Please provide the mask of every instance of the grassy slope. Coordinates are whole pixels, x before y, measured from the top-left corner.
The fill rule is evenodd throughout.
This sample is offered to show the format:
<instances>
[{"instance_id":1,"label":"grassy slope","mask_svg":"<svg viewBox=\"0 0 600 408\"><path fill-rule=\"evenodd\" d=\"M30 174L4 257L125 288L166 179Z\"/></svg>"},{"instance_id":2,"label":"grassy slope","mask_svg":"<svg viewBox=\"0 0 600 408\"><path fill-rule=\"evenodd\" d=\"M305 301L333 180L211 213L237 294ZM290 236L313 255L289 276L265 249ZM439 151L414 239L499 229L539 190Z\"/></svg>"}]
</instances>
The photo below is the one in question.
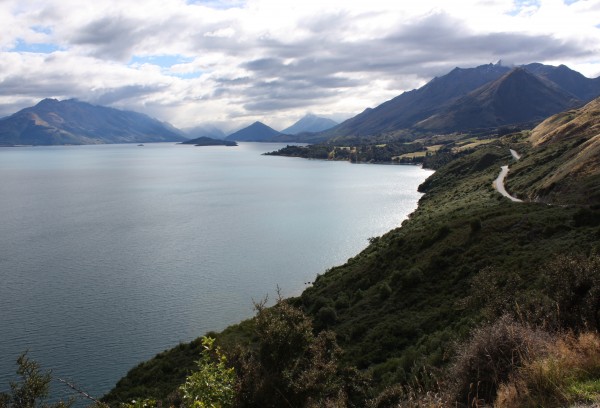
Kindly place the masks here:
<instances>
[{"instance_id":1,"label":"grassy slope","mask_svg":"<svg viewBox=\"0 0 600 408\"><path fill-rule=\"evenodd\" d=\"M334 329L345 352L344 357L347 363L373 372L376 386L380 389L389 384L406 381L422 365L443 366L450 355L452 340L464 338L472 327L483 319L481 310L465 306L464 299L472 292L471 279L487 266L522 276L521 284L533 289L542 287L539 277L540 265L557 254L567 252L600 253L600 229L597 223L586 221L600 218L597 210L588 209L583 219L579 205L551 206L534 203L512 203L493 190L492 182L498 174L500 165L512 162L509 146L525 153L524 161L529 160L540 165L547 155L545 146L533 148L525 136L512 136L479 147L472 153L457 159L440 169L423 184L422 189L426 194L421 201L418 209L402 226L374 240L369 247L343 265L332 269L317 278L314 285L292 302L300 305L314 317L317 327ZM178 383L182 382L185 371L193 368L194 348L182 345L165 353L130 372L110 394L108 400L115 401L144 396L164 397ZM252 322L248 321L229 328L219 336L226 347L238 342L252 341Z\"/></svg>"}]
</instances>

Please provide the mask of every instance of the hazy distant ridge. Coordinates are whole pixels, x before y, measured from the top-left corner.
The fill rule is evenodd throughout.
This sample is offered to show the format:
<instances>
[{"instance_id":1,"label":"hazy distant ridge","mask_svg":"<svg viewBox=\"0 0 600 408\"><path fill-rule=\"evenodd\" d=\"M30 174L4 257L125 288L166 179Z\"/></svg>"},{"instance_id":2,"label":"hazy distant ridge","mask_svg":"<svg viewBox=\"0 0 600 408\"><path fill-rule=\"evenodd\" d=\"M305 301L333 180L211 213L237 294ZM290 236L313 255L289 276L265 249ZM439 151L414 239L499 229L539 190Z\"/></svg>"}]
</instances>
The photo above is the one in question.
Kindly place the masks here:
<instances>
[{"instance_id":1,"label":"hazy distant ridge","mask_svg":"<svg viewBox=\"0 0 600 408\"><path fill-rule=\"evenodd\" d=\"M331 128L337 125L338 123L330 119L317 116L313 114L307 114L291 126L281 131L281 133L290 135L294 135L305 132L320 132Z\"/></svg>"},{"instance_id":2,"label":"hazy distant ridge","mask_svg":"<svg viewBox=\"0 0 600 408\"><path fill-rule=\"evenodd\" d=\"M61 101L54 99L44 99L36 105L22 110L0 121L0 145L44 145L126 143L131 143L183 141L187 139L181 131L168 124L140 113L93 105L73 99Z\"/></svg>"}]
</instances>

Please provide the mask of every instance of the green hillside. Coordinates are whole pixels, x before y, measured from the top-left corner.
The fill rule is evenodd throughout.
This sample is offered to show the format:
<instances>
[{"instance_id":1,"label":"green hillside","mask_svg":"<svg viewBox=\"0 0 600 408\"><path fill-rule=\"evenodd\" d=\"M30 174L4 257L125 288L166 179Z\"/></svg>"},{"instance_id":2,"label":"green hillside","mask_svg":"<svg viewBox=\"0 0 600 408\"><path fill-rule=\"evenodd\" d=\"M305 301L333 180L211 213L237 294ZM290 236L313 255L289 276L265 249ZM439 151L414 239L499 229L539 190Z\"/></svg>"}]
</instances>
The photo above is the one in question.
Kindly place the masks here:
<instances>
[{"instance_id":1,"label":"green hillside","mask_svg":"<svg viewBox=\"0 0 600 408\"><path fill-rule=\"evenodd\" d=\"M444 151L446 163L419 188L425 193L416 211L401 226L380 237L371 238L367 248L344 264L324 272L299 297L286 301L312 317L314 334L331 329L341 349L341 365L349 369L355 367L370 378L362 402L338 406L366 406L369 397L371 406L398 406L393 398L386 400L386 395L407 396L407 390L433 390L457 403L467 403L471 397L468 384L482 383L478 398L490 401L495 395L498 380L488 387L482 378L494 369L477 370L473 377L450 376L445 370L455 370L463 341L483 338L474 328L496 321L511 333L533 333L543 329L551 337L562 330L597 331L600 326L600 269L596 260L600 253L600 208L577 194L560 196L559 205L551 205L559 190L542 203L532 202L514 203L500 195L492 185L502 165L510 164L507 187L510 192L526 199L544 183L543 177L529 177L540 169L546 172L558 165L561 157L597 136L591 133L579 133L584 140L574 144L572 139L556 137L552 142L539 143L525 131L465 149ZM193 360L198 358L198 340L190 345L181 345L132 370L104 399L111 403L142 397L166 398L195 366ZM264 339L251 319L215 335L228 355L238 355L240 347L251 350ZM597 161L594 167L586 167L585 188L595 192L600 187L599 170ZM592 400L599 395L600 364L587 372ZM516 163L509 151L512 147L524 156ZM586 128L595 126L599 116L589 115ZM500 346L498 334L486 347ZM261 406L246 402L240 406ZM505 323L512 318L520 324Z\"/></svg>"}]
</instances>

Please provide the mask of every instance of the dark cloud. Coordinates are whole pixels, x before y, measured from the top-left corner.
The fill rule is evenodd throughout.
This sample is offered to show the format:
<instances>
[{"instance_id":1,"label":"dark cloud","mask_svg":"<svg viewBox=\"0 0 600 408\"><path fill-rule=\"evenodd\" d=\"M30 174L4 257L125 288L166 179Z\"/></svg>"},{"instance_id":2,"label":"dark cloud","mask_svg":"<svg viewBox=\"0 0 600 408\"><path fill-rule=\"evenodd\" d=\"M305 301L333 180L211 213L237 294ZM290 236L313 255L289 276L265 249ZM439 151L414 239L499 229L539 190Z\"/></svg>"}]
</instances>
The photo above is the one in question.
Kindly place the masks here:
<instances>
[{"instance_id":1,"label":"dark cloud","mask_svg":"<svg viewBox=\"0 0 600 408\"><path fill-rule=\"evenodd\" d=\"M108 16L96 20L82 27L74 33L71 39L71 43L75 45L90 46L93 55L100 58L126 61L131 57L133 49L138 41L142 39L145 35L141 27L144 27L144 22L119 16Z\"/></svg>"},{"instance_id":2,"label":"dark cloud","mask_svg":"<svg viewBox=\"0 0 600 408\"><path fill-rule=\"evenodd\" d=\"M124 100L135 99L139 99L145 96L167 90L168 87L163 85L154 85L150 86L146 85L127 85L119 87L105 90L106 91L94 92L90 97L91 102L101 105L112 105Z\"/></svg>"},{"instance_id":3,"label":"dark cloud","mask_svg":"<svg viewBox=\"0 0 600 408\"><path fill-rule=\"evenodd\" d=\"M346 22L334 15L325 15L309 24L309 30L320 33L317 38L292 43L280 41L270 37L260 39L258 45L266 56L242 63L240 67L251 73L248 78L239 81L239 86L234 80L220 81L220 95L234 94L247 101L243 106L248 112L264 113L307 106L338 96L344 88L367 86L376 78L398 83L401 76L410 75L417 84L446 73L456 66L471 67L503 59L518 63L578 57L587 55L591 52L581 48L576 43L558 40L551 35L538 35L510 32L474 33L466 29L463 22L444 13L434 13L418 20L402 24L391 34L376 39L346 41L335 35ZM398 94L405 90L398 88Z\"/></svg>"}]
</instances>

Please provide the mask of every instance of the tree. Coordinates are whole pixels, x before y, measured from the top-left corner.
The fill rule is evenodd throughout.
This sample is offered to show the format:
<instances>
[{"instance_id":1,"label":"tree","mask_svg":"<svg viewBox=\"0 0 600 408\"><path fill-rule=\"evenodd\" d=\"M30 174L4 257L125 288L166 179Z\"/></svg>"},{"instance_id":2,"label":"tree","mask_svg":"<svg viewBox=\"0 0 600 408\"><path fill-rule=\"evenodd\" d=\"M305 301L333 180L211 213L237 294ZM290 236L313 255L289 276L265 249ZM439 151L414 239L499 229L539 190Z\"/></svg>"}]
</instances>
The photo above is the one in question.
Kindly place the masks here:
<instances>
[{"instance_id":1,"label":"tree","mask_svg":"<svg viewBox=\"0 0 600 408\"><path fill-rule=\"evenodd\" d=\"M6 393L0 393L0 408L67 408L74 404L72 400L66 402L62 401L50 404L45 401L49 395L50 383L52 378L50 371L43 373L41 372L39 364L27 357L27 351L18 357L17 362L18 366L17 373L21 378L21 382L11 382L10 385L11 390L10 394Z\"/></svg>"}]
</instances>

